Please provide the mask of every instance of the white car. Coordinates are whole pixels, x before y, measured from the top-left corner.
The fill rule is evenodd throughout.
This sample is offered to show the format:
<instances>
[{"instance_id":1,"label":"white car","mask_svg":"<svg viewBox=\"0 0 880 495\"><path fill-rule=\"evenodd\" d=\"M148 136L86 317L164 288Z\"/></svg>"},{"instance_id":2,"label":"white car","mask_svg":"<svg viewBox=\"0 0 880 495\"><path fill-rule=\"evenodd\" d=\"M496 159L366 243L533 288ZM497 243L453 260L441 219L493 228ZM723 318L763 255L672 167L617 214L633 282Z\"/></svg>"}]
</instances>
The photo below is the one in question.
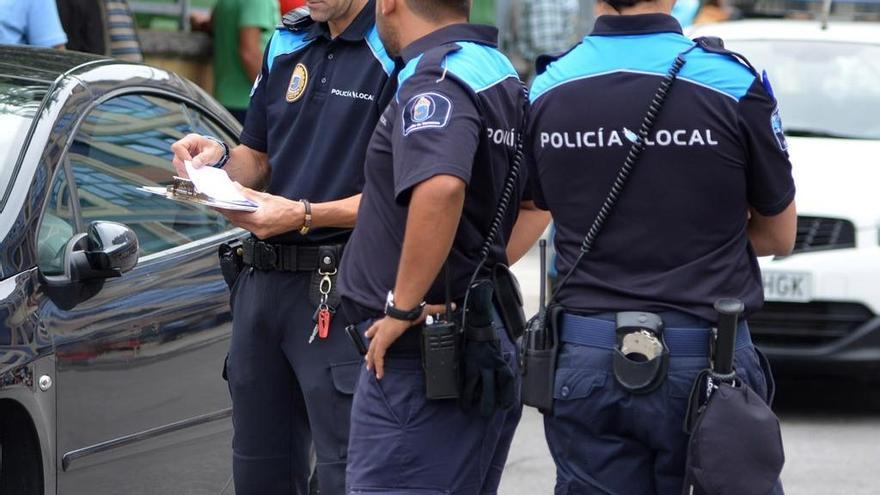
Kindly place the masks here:
<instances>
[{"instance_id":1,"label":"white car","mask_svg":"<svg viewBox=\"0 0 880 495\"><path fill-rule=\"evenodd\" d=\"M751 20L694 27L688 33L690 37L711 36L723 38L726 47L747 57L758 71L766 70L779 103L797 187L798 231L795 252L786 258L761 258L766 300L764 309L749 319L753 337L778 369L839 373L880 367L880 193L880 23L832 22L823 30L819 21Z\"/></svg>"}]
</instances>

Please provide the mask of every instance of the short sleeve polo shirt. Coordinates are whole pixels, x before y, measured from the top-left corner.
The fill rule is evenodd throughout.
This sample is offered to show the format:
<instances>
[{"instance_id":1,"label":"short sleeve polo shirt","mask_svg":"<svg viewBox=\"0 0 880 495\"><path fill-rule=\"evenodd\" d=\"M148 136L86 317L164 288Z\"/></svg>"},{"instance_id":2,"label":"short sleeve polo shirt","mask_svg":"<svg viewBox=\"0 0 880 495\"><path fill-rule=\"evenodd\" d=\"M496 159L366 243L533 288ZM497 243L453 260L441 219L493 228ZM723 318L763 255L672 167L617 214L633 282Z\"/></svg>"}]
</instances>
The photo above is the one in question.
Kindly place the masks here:
<instances>
[{"instance_id":1,"label":"short sleeve polo shirt","mask_svg":"<svg viewBox=\"0 0 880 495\"><path fill-rule=\"evenodd\" d=\"M647 141L647 145L594 246L559 295L559 301L570 310L582 313L634 310L654 311L679 310L711 321L716 318L712 303L720 297L739 297L750 312L759 308L763 301L760 272L746 232L749 207L768 217L782 212L793 200L795 191L781 121L767 81L733 56L697 47L691 50ZM557 270L566 275L579 253L580 245L608 193L660 83L676 56L694 46L672 17L660 14L599 17L594 32L568 53L549 64L533 83L527 144L538 206L551 211L556 225Z\"/></svg>"},{"instance_id":2,"label":"short sleeve polo shirt","mask_svg":"<svg viewBox=\"0 0 880 495\"><path fill-rule=\"evenodd\" d=\"M241 141L246 146L267 154L272 175L266 192L290 199L306 199L314 203L341 199L360 193L363 187L363 163L368 142L381 112L393 96L396 80L391 77L396 65L387 54L379 38L375 24L374 1L371 0L343 33L332 39L326 23L314 23L298 29L281 26L276 30L265 51L263 68L254 86ZM315 229L306 236L291 232L272 238L270 242L310 244L346 241L350 229Z\"/></svg>"},{"instance_id":3,"label":"short sleeve polo shirt","mask_svg":"<svg viewBox=\"0 0 880 495\"><path fill-rule=\"evenodd\" d=\"M373 312L382 311L387 292L394 286L405 231L410 195L415 186L437 175L451 175L467 183L464 210L448 261L453 296L463 296L469 277L476 267L479 249L485 238L511 163L526 104L522 84L509 60L496 49L497 30L484 26L457 24L436 31L408 46L403 53L405 65L399 74L399 91L380 119L367 151L366 182L357 225L342 261L340 289L344 297ZM514 201L502 232L492 249L489 264L506 261L505 248L517 211ZM442 279L437 281L427 295L428 302L442 302L444 295ZM514 193L520 195L524 186Z\"/></svg>"}]
</instances>

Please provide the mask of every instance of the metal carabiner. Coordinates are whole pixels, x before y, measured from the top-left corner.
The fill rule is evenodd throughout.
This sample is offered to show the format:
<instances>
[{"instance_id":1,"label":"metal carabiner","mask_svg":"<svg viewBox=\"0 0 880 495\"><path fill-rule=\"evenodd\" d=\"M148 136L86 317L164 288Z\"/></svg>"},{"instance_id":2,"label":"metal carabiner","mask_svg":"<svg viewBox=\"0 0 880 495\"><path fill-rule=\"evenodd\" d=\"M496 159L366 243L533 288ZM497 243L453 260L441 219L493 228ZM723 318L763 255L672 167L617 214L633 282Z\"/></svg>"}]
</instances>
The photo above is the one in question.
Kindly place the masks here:
<instances>
[{"instance_id":1,"label":"metal carabiner","mask_svg":"<svg viewBox=\"0 0 880 495\"><path fill-rule=\"evenodd\" d=\"M322 296L328 296L332 289L332 281L331 276L336 274L336 269L332 272L323 272L319 271L319 274L323 275L319 285L319 291Z\"/></svg>"}]
</instances>

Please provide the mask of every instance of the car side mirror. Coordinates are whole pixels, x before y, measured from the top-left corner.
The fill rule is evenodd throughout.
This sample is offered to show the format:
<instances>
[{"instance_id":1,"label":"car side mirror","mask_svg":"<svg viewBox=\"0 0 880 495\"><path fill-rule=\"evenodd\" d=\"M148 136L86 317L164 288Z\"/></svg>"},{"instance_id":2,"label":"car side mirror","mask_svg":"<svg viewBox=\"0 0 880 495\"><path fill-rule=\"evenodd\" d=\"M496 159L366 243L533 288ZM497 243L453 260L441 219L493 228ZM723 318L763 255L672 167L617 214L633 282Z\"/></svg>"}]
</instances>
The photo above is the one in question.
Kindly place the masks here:
<instances>
[{"instance_id":1,"label":"car side mirror","mask_svg":"<svg viewBox=\"0 0 880 495\"><path fill-rule=\"evenodd\" d=\"M139 244L136 234L127 226L119 223L103 221L95 221L90 224L86 233L78 234L71 238L66 245L63 257L64 274L57 276L45 276L50 296L63 309L70 309L92 297L100 291L106 279L119 277L136 266L139 255Z\"/></svg>"},{"instance_id":2,"label":"car side mirror","mask_svg":"<svg viewBox=\"0 0 880 495\"><path fill-rule=\"evenodd\" d=\"M67 245L65 255L65 273L71 282L84 282L119 277L124 273L129 271L137 264L139 247L137 236L130 228L125 225L113 222L95 221L90 224L86 234L80 234L80 239L72 238Z\"/></svg>"}]
</instances>

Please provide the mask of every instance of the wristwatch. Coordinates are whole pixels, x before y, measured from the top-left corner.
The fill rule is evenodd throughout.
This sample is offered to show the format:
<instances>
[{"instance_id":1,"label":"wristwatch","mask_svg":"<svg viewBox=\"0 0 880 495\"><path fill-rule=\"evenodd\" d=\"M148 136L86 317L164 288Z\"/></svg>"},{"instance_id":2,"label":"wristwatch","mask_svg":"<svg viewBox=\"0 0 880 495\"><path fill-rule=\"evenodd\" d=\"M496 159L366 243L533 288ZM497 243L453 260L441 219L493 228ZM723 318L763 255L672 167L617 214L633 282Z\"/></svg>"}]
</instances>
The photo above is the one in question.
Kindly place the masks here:
<instances>
[{"instance_id":1,"label":"wristwatch","mask_svg":"<svg viewBox=\"0 0 880 495\"><path fill-rule=\"evenodd\" d=\"M416 307L408 311L399 309L394 306L394 296L393 291L389 291L387 295L385 310L385 315L393 319L411 322L418 319L421 315L426 305L426 301L423 301Z\"/></svg>"},{"instance_id":2,"label":"wristwatch","mask_svg":"<svg viewBox=\"0 0 880 495\"><path fill-rule=\"evenodd\" d=\"M223 154L221 158L216 162L211 165L215 168L222 168L226 165L229 160L230 156L230 152L229 148L227 144L221 140L212 136L203 135L204 138L217 143L222 146L223 150Z\"/></svg>"}]
</instances>

